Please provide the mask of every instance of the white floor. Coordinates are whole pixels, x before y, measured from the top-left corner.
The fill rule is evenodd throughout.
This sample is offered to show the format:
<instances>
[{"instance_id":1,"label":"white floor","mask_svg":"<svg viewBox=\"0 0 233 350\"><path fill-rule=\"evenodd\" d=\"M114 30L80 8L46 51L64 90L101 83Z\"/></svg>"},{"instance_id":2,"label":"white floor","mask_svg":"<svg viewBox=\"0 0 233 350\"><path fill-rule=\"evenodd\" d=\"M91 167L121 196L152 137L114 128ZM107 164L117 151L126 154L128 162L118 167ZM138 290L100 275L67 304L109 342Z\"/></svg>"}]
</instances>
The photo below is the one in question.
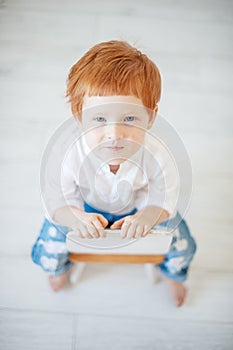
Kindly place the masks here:
<instances>
[{"instance_id":1,"label":"white floor","mask_svg":"<svg viewBox=\"0 0 233 350\"><path fill-rule=\"evenodd\" d=\"M0 206L1 228L0 263L1 277L0 300L0 349L8 349L128 349L233 349L233 316L232 211L233 177L232 155L233 143L232 99L233 85L233 1L188 0L140 1L134 0L102 1L60 0L7 0L0 2L0 57L1 149L1 189ZM30 259L30 249L39 231L43 216L39 185L40 160L47 143L53 132L70 114L64 98L66 77L70 67L89 47L98 42L112 38L128 40L146 52L157 62L163 77L163 95L159 110L175 127L185 143L191 158L193 169L193 198L186 218L198 244L198 249L188 281L189 293L186 304L177 310L169 299L163 284L151 285L146 278L143 267L139 265L88 265L82 279L74 288L68 288L57 294L50 291L45 275Z\"/></svg>"}]
</instances>

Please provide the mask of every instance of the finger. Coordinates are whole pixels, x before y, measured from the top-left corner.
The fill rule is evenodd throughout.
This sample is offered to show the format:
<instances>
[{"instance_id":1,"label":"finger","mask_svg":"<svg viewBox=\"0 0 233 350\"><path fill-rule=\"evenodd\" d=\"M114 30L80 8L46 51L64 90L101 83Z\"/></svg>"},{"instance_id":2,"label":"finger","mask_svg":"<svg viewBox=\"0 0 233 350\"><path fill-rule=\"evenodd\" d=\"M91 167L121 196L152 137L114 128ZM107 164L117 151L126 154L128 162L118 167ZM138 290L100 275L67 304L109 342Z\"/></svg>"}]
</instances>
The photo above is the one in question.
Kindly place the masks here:
<instances>
[{"instance_id":1,"label":"finger","mask_svg":"<svg viewBox=\"0 0 233 350\"><path fill-rule=\"evenodd\" d=\"M75 230L75 231L78 237L83 239L85 237L80 233L82 232L78 229Z\"/></svg>"},{"instance_id":2,"label":"finger","mask_svg":"<svg viewBox=\"0 0 233 350\"><path fill-rule=\"evenodd\" d=\"M142 232L142 237L144 237L149 234L149 233L151 229L148 225L144 225L143 234Z\"/></svg>"},{"instance_id":3,"label":"finger","mask_svg":"<svg viewBox=\"0 0 233 350\"><path fill-rule=\"evenodd\" d=\"M136 231L134 237L134 238L138 239L138 238L142 237L142 236L144 232L143 228L145 228L143 226L139 225L136 227Z\"/></svg>"},{"instance_id":4,"label":"finger","mask_svg":"<svg viewBox=\"0 0 233 350\"><path fill-rule=\"evenodd\" d=\"M110 229L114 229L112 230L116 229L121 228L125 220L125 218L122 218L122 219L115 221L110 227Z\"/></svg>"},{"instance_id":5,"label":"finger","mask_svg":"<svg viewBox=\"0 0 233 350\"><path fill-rule=\"evenodd\" d=\"M84 226L80 227L81 234L85 237L84 238L92 239L93 237L89 232L87 227L86 225L82 225Z\"/></svg>"},{"instance_id":6,"label":"finger","mask_svg":"<svg viewBox=\"0 0 233 350\"><path fill-rule=\"evenodd\" d=\"M121 228L121 234L122 238L126 238L127 237L128 231L131 225L131 221L127 220L125 220Z\"/></svg>"},{"instance_id":7,"label":"finger","mask_svg":"<svg viewBox=\"0 0 233 350\"><path fill-rule=\"evenodd\" d=\"M94 221L92 222L96 229L98 233L98 237L100 237L105 238L106 236L105 230L104 229L102 225L98 219L94 219L96 220L92 220Z\"/></svg>"},{"instance_id":8,"label":"finger","mask_svg":"<svg viewBox=\"0 0 233 350\"><path fill-rule=\"evenodd\" d=\"M97 218L101 224L104 229L108 224L108 221L103 215L99 214L97 214Z\"/></svg>"},{"instance_id":9,"label":"finger","mask_svg":"<svg viewBox=\"0 0 233 350\"><path fill-rule=\"evenodd\" d=\"M91 223L87 224L87 228L88 232L91 236L95 238L99 238L100 237L99 233L97 229L93 223L92 221Z\"/></svg>"},{"instance_id":10,"label":"finger","mask_svg":"<svg viewBox=\"0 0 233 350\"><path fill-rule=\"evenodd\" d=\"M133 223L132 222L128 229L127 234L127 238L129 239L134 238L134 237L136 233L137 225Z\"/></svg>"}]
</instances>

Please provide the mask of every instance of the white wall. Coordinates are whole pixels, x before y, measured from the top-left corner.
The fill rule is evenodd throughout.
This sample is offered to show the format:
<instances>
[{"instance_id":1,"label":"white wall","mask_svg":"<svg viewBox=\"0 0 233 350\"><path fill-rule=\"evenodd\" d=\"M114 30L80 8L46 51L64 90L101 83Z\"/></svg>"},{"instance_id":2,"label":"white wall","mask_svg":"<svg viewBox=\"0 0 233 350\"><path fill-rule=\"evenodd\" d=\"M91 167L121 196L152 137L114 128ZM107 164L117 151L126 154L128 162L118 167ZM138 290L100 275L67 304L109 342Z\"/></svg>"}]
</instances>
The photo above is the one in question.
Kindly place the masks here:
<instances>
[{"instance_id":1,"label":"white wall","mask_svg":"<svg viewBox=\"0 0 233 350\"><path fill-rule=\"evenodd\" d=\"M186 218L199 244L199 250L193 266L221 270L231 270L232 219L230 199L233 193L232 178L232 132L233 52L233 1L148 1L125 0L111 1L80 1L49 1L11 0L0 2L0 43L1 47L0 64L0 100L1 106L0 129L1 182L0 213L2 227L1 234L5 242L0 248L0 252L6 254L29 254L31 246L39 230L43 217L43 211L40 196L39 181L40 161L45 147L55 128L71 114L64 98L66 77L71 66L91 45L104 40L117 39L127 40L148 54L159 66L163 79L163 93L159 112L170 121L183 139L191 158L193 169L193 199Z\"/></svg>"}]
</instances>

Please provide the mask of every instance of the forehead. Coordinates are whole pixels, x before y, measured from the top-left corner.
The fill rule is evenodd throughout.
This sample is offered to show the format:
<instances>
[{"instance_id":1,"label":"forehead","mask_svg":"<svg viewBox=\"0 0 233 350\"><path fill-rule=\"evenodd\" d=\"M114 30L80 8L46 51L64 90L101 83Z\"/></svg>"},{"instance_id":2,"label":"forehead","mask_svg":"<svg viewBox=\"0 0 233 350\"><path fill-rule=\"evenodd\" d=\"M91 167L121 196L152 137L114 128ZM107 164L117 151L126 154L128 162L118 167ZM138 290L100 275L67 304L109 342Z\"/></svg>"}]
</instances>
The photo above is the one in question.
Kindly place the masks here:
<instances>
[{"instance_id":1,"label":"forehead","mask_svg":"<svg viewBox=\"0 0 233 350\"><path fill-rule=\"evenodd\" d=\"M123 116L128 115L132 115L136 116L141 120L148 120L148 111L143 104L141 100L133 96L122 96L116 95L118 96L95 96L85 97L83 105L83 112L82 110L83 122L92 119L95 115L103 116L107 116L113 121L119 120Z\"/></svg>"},{"instance_id":2,"label":"forehead","mask_svg":"<svg viewBox=\"0 0 233 350\"><path fill-rule=\"evenodd\" d=\"M98 108L98 109L102 107L105 109L114 104L114 105L119 107L119 108L123 107L138 108L138 107L142 108L144 107L142 101L134 96L122 96L118 95L116 96L86 96L84 97L83 106L83 110L86 110L92 108Z\"/></svg>"}]
</instances>

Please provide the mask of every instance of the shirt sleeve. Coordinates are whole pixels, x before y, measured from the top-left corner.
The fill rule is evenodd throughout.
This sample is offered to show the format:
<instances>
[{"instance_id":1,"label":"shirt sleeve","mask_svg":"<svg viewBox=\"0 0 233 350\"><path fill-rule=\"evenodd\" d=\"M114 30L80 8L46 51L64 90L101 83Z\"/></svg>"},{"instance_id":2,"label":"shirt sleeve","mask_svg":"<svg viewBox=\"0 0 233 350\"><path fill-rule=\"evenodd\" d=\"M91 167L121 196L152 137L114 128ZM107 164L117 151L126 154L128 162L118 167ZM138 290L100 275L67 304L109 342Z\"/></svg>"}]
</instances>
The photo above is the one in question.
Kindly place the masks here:
<instances>
[{"instance_id":1,"label":"shirt sleeve","mask_svg":"<svg viewBox=\"0 0 233 350\"><path fill-rule=\"evenodd\" d=\"M62 165L61 178L61 182L62 192L66 202L66 205L71 205L76 207L80 209L83 209L83 204L84 202L81 195L81 192L76 180L78 173L78 164L77 153L76 155L74 151L68 155L66 160L64 161Z\"/></svg>"},{"instance_id":2,"label":"shirt sleeve","mask_svg":"<svg viewBox=\"0 0 233 350\"><path fill-rule=\"evenodd\" d=\"M176 216L179 191L179 176L177 168L174 160L167 150L161 150L160 148L160 152L155 152L154 156L148 157L144 168L147 174L147 183L141 188L137 192L136 197L136 201L137 209L140 210L147 206L152 205L157 206L165 210L169 213L169 218Z\"/></svg>"},{"instance_id":3,"label":"shirt sleeve","mask_svg":"<svg viewBox=\"0 0 233 350\"><path fill-rule=\"evenodd\" d=\"M74 148L68 152L59 152L55 147L50 150L48 155L41 170L41 185L42 197L46 213L46 215L50 221L54 222L54 215L57 209L67 206L71 205L76 207L83 210L83 201L80 192L79 188L76 183L76 179L75 175L77 167L76 163L77 159L75 156Z\"/></svg>"}]
</instances>

